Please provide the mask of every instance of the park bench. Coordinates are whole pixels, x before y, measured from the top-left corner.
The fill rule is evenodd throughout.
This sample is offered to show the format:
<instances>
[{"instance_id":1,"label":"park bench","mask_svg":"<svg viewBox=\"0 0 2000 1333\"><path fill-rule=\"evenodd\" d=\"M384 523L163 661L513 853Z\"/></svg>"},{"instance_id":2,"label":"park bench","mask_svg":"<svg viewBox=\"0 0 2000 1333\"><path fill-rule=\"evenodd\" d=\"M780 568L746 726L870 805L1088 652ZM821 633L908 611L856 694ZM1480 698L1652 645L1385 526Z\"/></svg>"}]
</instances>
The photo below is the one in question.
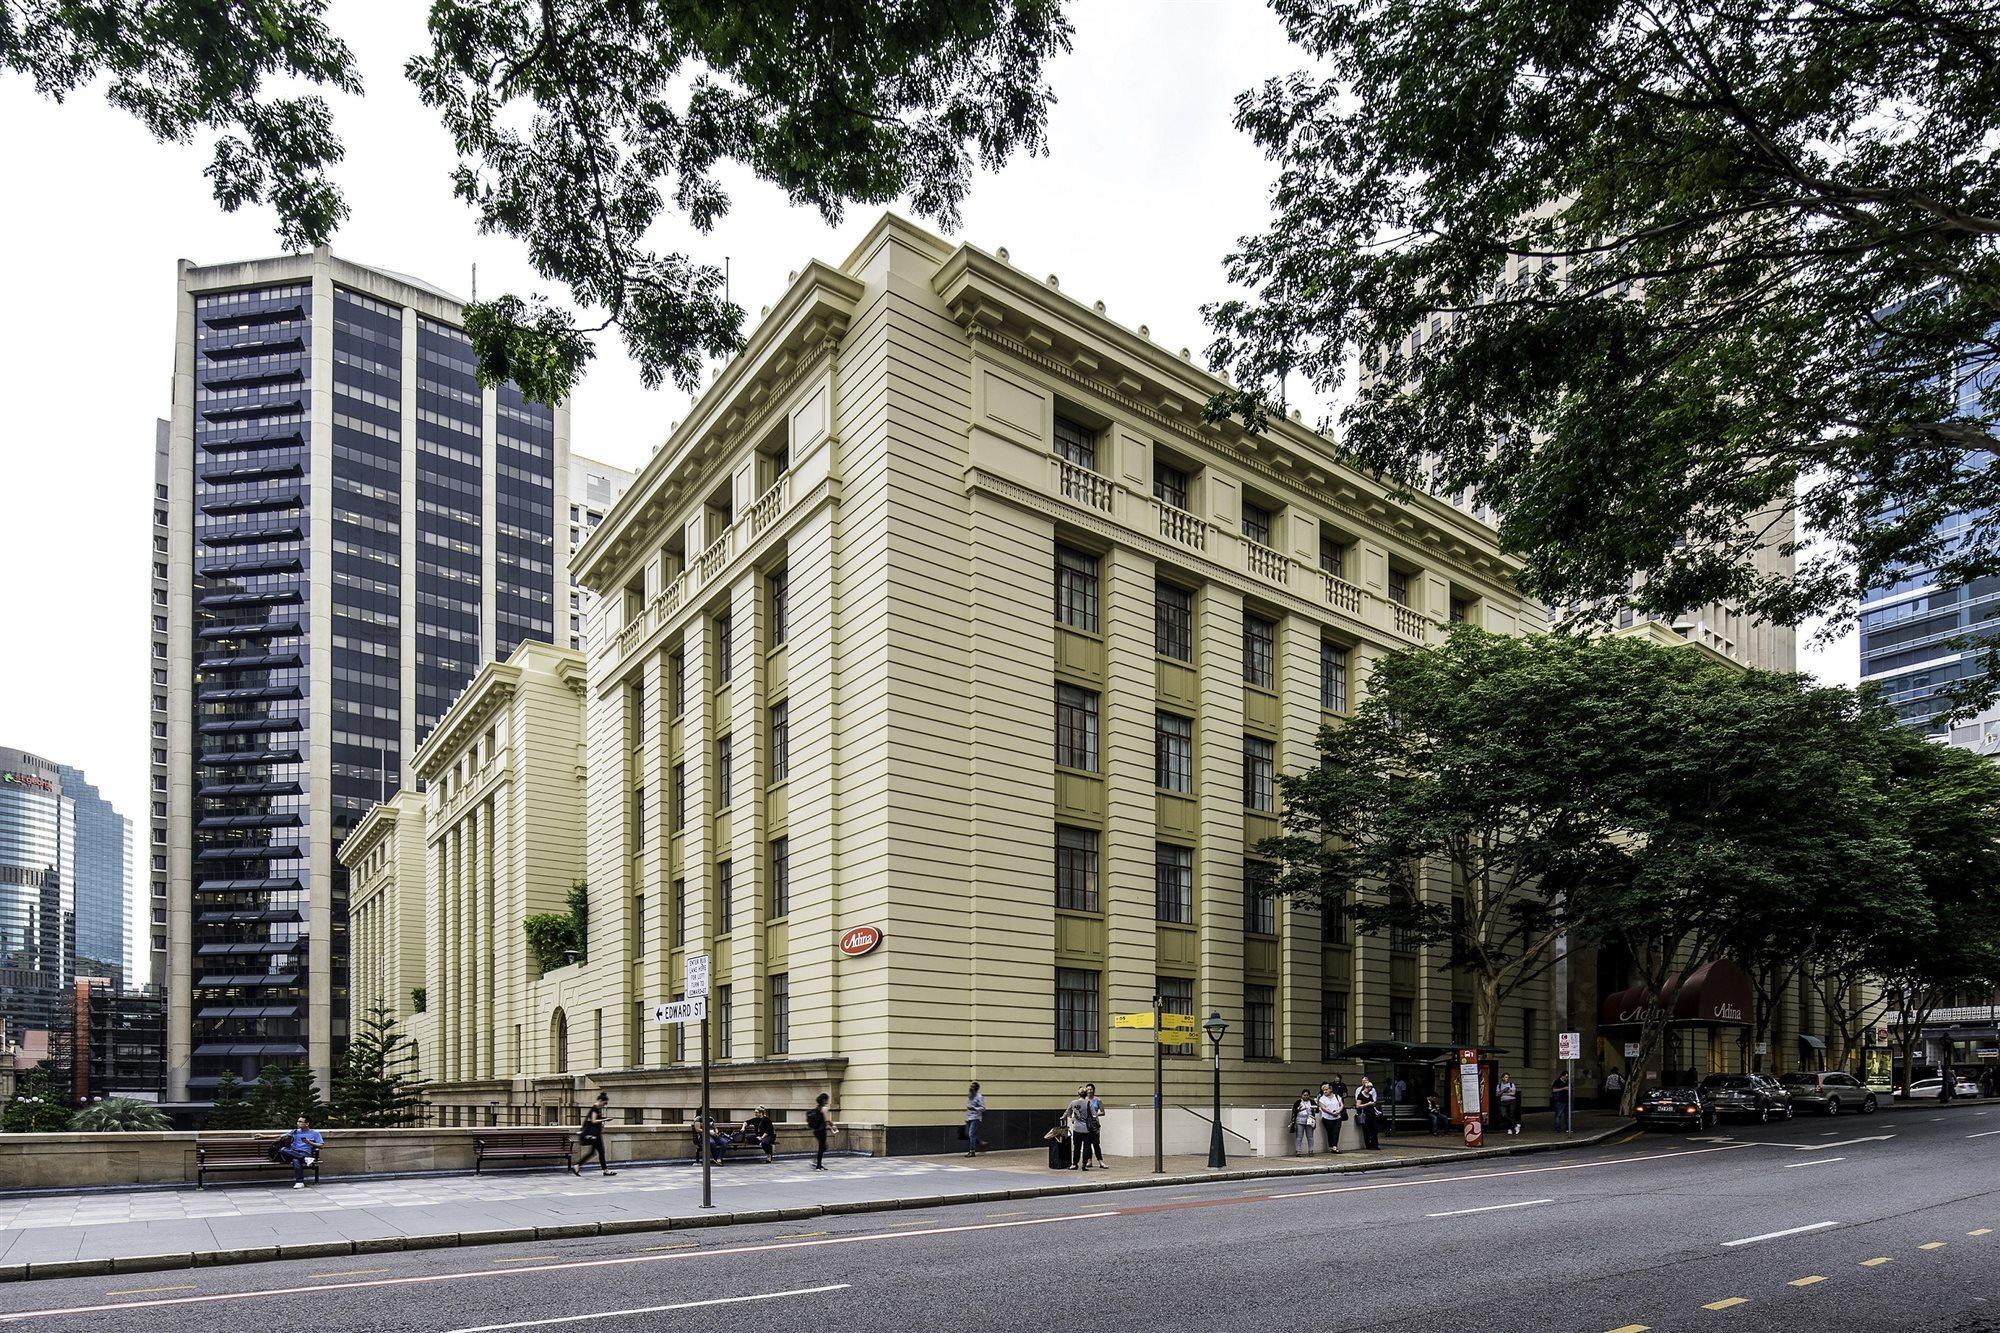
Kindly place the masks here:
<instances>
[{"instance_id":1,"label":"park bench","mask_svg":"<svg viewBox=\"0 0 2000 1333\"><path fill-rule=\"evenodd\" d=\"M729 1123L717 1121L715 1125L716 1130L728 1136L729 1140L727 1148L713 1160L724 1161L737 1154L748 1155L761 1159L764 1151L761 1146L745 1137L745 1123ZM690 1136L694 1158L698 1161L700 1156L700 1142L698 1130L691 1124Z\"/></svg>"},{"instance_id":2,"label":"park bench","mask_svg":"<svg viewBox=\"0 0 2000 1333\"><path fill-rule=\"evenodd\" d=\"M575 1131L565 1128L543 1129L491 1129L483 1131L475 1137L475 1174L482 1174L484 1160L512 1160L561 1159L566 1168L571 1167Z\"/></svg>"},{"instance_id":3,"label":"park bench","mask_svg":"<svg viewBox=\"0 0 2000 1333\"><path fill-rule=\"evenodd\" d=\"M205 1188L205 1175L212 1172L267 1170L291 1171L291 1162L273 1157L274 1150L286 1140L285 1134L267 1137L205 1141L197 1142L197 1189ZM320 1160L326 1150L323 1145L307 1169L311 1174L315 1185L319 1184Z\"/></svg>"}]
</instances>

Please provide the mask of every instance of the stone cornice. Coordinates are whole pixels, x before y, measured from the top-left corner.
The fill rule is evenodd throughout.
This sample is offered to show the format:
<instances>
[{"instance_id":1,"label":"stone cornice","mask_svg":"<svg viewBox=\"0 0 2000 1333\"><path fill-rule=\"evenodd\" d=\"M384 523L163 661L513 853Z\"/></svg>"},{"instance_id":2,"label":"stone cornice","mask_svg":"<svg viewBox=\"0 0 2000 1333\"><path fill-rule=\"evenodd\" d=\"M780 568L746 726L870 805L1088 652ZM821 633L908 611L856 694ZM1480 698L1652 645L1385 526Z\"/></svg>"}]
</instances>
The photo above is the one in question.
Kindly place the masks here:
<instances>
[{"instance_id":1,"label":"stone cornice","mask_svg":"<svg viewBox=\"0 0 2000 1333\"><path fill-rule=\"evenodd\" d=\"M515 696L522 674L521 667L510 662L489 662L482 667L416 752L411 766L415 775L428 782L440 773L486 722Z\"/></svg>"}]
</instances>

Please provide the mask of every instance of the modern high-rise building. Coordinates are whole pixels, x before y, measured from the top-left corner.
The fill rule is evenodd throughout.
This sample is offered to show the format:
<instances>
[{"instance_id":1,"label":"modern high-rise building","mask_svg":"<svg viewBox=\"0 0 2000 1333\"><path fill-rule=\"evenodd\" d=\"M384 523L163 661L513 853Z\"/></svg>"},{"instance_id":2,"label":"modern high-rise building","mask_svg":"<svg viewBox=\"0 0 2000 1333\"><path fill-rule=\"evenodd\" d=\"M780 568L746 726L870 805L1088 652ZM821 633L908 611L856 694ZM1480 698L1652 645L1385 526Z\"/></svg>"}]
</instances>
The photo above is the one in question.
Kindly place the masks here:
<instances>
[{"instance_id":1,"label":"modern high-rise building","mask_svg":"<svg viewBox=\"0 0 2000 1333\"><path fill-rule=\"evenodd\" d=\"M202 1100L226 1071L250 1081L267 1064L309 1063L325 1085L347 1038L346 874L332 852L368 808L404 783L409 758L479 666L528 639L552 640L568 586L569 543L560 539L569 483L568 409L527 401L514 387L481 388L458 300L410 277L347 262L323 249L310 254L214 266L180 265L172 416L156 523L155 588L165 587L165 645L155 644L155 715L151 901L165 904L168 1099Z\"/></svg>"},{"instance_id":2,"label":"modern high-rise building","mask_svg":"<svg viewBox=\"0 0 2000 1333\"><path fill-rule=\"evenodd\" d=\"M573 553L598 525L635 476L633 472L572 454L570 464L568 531L569 550ZM572 577L567 610L568 646L575 651L583 651L588 614L595 601L595 595Z\"/></svg>"},{"instance_id":3,"label":"modern high-rise building","mask_svg":"<svg viewBox=\"0 0 2000 1333\"><path fill-rule=\"evenodd\" d=\"M21 750L0 748L0 1046L22 1042L29 1031L52 1032L65 1014L75 974L76 923L74 806L65 794L61 768L43 758Z\"/></svg>"},{"instance_id":4,"label":"modern high-rise building","mask_svg":"<svg viewBox=\"0 0 2000 1333\"><path fill-rule=\"evenodd\" d=\"M72 803L74 834L74 882L77 969L80 974L107 979L116 991L141 980L134 975L128 926L132 877L131 821L112 807L79 769L59 764L63 796Z\"/></svg>"}]
</instances>

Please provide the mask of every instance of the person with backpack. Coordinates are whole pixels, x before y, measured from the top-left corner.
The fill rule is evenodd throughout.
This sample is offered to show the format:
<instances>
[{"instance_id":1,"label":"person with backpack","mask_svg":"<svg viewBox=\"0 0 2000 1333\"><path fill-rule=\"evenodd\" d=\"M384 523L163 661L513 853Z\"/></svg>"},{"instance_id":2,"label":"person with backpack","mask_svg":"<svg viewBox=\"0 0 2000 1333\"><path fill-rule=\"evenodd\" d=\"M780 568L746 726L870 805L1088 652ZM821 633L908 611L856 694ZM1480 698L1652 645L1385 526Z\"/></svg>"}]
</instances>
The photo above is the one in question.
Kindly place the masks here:
<instances>
[{"instance_id":1,"label":"person with backpack","mask_svg":"<svg viewBox=\"0 0 2000 1333\"><path fill-rule=\"evenodd\" d=\"M593 1105L586 1110L578 1132L578 1138L585 1150L577 1162L570 1168L573 1175L582 1176L582 1168L594 1157L599 1161L602 1176L618 1174L609 1168L604 1143L605 1112L609 1102L608 1093L600 1091Z\"/></svg>"},{"instance_id":2,"label":"person with backpack","mask_svg":"<svg viewBox=\"0 0 2000 1333\"><path fill-rule=\"evenodd\" d=\"M985 1107L985 1102L979 1082L973 1081L969 1086L965 1108L965 1138L968 1144L965 1156L974 1157L981 1151L981 1132Z\"/></svg>"},{"instance_id":3,"label":"person with backpack","mask_svg":"<svg viewBox=\"0 0 2000 1333\"><path fill-rule=\"evenodd\" d=\"M827 1147L829 1135L838 1128L827 1110L831 1095L822 1093L817 1096L814 1107L807 1113L807 1123L815 1138L816 1150L813 1170L826 1170L823 1160Z\"/></svg>"}]
</instances>

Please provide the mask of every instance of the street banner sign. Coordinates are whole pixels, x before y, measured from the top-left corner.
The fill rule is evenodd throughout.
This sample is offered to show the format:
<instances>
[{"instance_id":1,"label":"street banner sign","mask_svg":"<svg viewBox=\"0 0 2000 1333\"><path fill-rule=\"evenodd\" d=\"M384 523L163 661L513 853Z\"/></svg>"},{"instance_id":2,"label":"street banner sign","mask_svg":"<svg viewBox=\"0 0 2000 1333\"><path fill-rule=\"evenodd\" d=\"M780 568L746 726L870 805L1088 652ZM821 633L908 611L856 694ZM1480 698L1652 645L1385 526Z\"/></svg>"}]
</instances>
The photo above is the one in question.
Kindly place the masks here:
<instances>
[{"instance_id":1,"label":"street banner sign","mask_svg":"<svg viewBox=\"0 0 2000 1333\"><path fill-rule=\"evenodd\" d=\"M708 1016L706 996L699 998L656 1004L654 1011L654 1022L663 1025L675 1025L705 1020Z\"/></svg>"},{"instance_id":2,"label":"street banner sign","mask_svg":"<svg viewBox=\"0 0 2000 1333\"><path fill-rule=\"evenodd\" d=\"M1144 1029L1152 1029L1154 1025L1154 1014L1150 1011L1146 1012L1114 1015L1113 1028Z\"/></svg>"},{"instance_id":3,"label":"street banner sign","mask_svg":"<svg viewBox=\"0 0 2000 1333\"><path fill-rule=\"evenodd\" d=\"M710 957L705 954L690 954L685 961L684 994L688 1000L705 999L710 992Z\"/></svg>"},{"instance_id":4,"label":"street banner sign","mask_svg":"<svg viewBox=\"0 0 2000 1333\"><path fill-rule=\"evenodd\" d=\"M1583 1059L1582 1050L1581 1034L1577 1032L1564 1032L1558 1034L1558 1059L1567 1061Z\"/></svg>"},{"instance_id":5,"label":"street banner sign","mask_svg":"<svg viewBox=\"0 0 2000 1333\"><path fill-rule=\"evenodd\" d=\"M1180 1044L1194 1040L1198 1027L1193 1015L1166 1012L1159 1016L1162 1043L1170 1044ZM1154 1028L1154 1016L1151 1011L1114 1016L1113 1028L1150 1029Z\"/></svg>"},{"instance_id":6,"label":"street banner sign","mask_svg":"<svg viewBox=\"0 0 2000 1333\"><path fill-rule=\"evenodd\" d=\"M1191 1044L1196 1041L1196 1033L1192 1030L1186 1030L1169 1026L1163 1028L1158 1035L1158 1043L1165 1046L1179 1046Z\"/></svg>"}]
</instances>

